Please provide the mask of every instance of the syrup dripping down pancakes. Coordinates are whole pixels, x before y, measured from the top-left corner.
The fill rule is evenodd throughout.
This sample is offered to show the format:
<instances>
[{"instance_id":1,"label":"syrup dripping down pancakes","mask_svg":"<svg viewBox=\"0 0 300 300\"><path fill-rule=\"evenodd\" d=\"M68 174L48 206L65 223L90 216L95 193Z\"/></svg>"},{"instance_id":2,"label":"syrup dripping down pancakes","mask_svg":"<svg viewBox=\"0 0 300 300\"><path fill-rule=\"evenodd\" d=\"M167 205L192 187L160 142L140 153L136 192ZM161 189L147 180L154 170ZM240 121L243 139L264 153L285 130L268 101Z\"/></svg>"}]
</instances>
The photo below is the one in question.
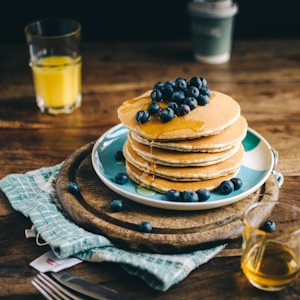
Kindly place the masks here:
<instances>
[{"instance_id":1,"label":"syrup dripping down pancakes","mask_svg":"<svg viewBox=\"0 0 300 300\"><path fill-rule=\"evenodd\" d=\"M135 120L137 111L146 109L151 101L150 90L139 97L126 101L118 108L118 116L122 124L129 129L128 137L123 147L123 153L126 160L126 170L128 177L138 185L166 194L171 188L179 191L205 189L212 190L219 186L221 182L236 176L242 163L244 151L242 143L247 131L247 123L241 112L239 104L231 97L223 93L212 91L208 104L204 106L199 105L184 116L178 116L168 122L163 122L155 116L150 118L147 122L140 124Z\"/></svg>"}]
</instances>

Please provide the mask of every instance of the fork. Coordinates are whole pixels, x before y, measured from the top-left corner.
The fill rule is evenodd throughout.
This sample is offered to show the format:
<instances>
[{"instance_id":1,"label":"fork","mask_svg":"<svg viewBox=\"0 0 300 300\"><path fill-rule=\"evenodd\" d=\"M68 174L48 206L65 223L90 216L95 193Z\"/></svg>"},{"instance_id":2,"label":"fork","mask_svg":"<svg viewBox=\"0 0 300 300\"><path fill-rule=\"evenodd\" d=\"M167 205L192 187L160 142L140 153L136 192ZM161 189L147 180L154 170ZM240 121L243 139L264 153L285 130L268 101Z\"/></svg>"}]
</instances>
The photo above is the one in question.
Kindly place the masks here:
<instances>
[{"instance_id":1,"label":"fork","mask_svg":"<svg viewBox=\"0 0 300 300\"><path fill-rule=\"evenodd\" d=\"M78 296L71 292L43 273L39 273L31 282L34 287L47 299L50 300L83 300L85 299Z\"/></svg>"}]
</instances>

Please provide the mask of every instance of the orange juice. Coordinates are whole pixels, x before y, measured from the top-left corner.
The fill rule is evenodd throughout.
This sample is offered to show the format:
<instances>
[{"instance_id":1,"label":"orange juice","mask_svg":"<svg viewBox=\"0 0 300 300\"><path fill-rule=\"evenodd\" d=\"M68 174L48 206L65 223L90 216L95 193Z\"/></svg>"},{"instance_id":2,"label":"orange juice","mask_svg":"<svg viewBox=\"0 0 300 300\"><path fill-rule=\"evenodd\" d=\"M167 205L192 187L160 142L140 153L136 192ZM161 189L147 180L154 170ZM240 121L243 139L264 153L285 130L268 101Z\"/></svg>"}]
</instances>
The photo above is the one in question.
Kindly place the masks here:
<instances>
[{"instance_id":1,"label":"orange juice","mask_svg":"<svg viewBox=\"0 0 300 300\"><path fill-rule=\"evenodd\" d=\"M32 63L33 76L37 99L38 105L43 111L48 111L53 113L57 110L58 113L63 111L67 112L71 112L74 108L79 106L81 102L81 57L74 59L68 56L51 56L42 58L36 63Z\"/></svg>"}]
</instances>

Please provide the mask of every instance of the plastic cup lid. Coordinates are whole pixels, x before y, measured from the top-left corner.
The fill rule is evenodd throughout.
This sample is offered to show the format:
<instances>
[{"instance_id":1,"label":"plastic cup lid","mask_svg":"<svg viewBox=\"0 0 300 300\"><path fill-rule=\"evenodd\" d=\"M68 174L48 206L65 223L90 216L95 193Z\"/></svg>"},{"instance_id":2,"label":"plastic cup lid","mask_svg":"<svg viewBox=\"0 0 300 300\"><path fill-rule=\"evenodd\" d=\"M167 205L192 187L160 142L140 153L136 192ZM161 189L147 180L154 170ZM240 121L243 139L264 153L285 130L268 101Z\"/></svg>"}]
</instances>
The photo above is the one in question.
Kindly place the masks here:
<instances>
[{"instance_id":1,"label":"plastic cup lid","mask_svg":"<svg viewBox=\"0 0 300 300\"><path fill-rule=\"evenodd\" d=\"M188 10L190 14L197 16L205 16L214 18L225 17L231 17L235 15L238 11L238 5L230 0L194 0L191 2L189 2L188 6Z\"/></svg>"}]
</instances>

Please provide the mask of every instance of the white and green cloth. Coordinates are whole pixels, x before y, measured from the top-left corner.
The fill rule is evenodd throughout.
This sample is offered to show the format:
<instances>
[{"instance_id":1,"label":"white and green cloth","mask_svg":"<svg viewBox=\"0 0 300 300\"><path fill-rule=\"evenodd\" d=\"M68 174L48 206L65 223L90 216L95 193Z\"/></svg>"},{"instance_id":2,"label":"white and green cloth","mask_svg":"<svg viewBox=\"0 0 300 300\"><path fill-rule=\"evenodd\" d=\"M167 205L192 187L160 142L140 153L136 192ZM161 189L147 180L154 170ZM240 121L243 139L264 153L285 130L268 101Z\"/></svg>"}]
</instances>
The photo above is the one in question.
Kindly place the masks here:
<instances>
[{"instance_id":1,"label":"white and green cloth","mask_svg":"<svg viewBox=\"0 0 300 300\"><path fill-rule=\"evenodd\" d=\"M126 251L113 245L106 237L89 232L79 227L68 218L62 209L58 201L55 188L55 184L56 178L62 164L59 164L52 167L48 167L28 172L24 174L11 174L0 180L0 187L7 197L14 209L30 219L37 233L50 247L55 255L59 258L77 257L82 260L93 262L101 262L105 261L109 262L118 263L129 273L141 278L150 286L154 289L161 291L165 291L175 284L184 279L190 272L208 261L223 249L225 245L205 250L201 250L183 254L173 254L171 255Z\"/></svg>"}]
</instances>

